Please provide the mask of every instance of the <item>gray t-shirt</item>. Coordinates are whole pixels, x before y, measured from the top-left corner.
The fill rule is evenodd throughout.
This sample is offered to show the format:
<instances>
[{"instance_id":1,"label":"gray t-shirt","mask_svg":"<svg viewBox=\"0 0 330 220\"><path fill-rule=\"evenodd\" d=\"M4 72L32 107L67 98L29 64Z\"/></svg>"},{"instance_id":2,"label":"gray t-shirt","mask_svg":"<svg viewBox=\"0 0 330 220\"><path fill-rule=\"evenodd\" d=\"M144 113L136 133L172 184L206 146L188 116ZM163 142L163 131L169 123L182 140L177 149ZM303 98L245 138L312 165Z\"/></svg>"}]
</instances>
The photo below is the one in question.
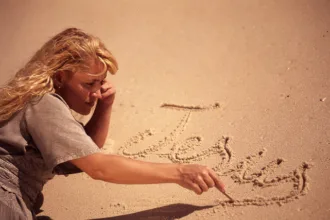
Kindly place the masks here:
<instances>
[{"instance_id":1,"label":"gray t-shirt","mask_svg":"<svg viewBox=\"0 0 330 220\"><path fill-rule=\"evenodd\" d=\"M15 194L23 199L29 209L31 209L38 195L47 181L53 178L55 174L61 174L65 175L80 172L80 170L68 161L89 155L101 151L93 141L85 132L83 125L74 119L67 104L58 94L46 94L40 100L32 102L26 106L26 108L16 113L10 120L0 123L0 187Z\"/></svg>"}]
</instances>

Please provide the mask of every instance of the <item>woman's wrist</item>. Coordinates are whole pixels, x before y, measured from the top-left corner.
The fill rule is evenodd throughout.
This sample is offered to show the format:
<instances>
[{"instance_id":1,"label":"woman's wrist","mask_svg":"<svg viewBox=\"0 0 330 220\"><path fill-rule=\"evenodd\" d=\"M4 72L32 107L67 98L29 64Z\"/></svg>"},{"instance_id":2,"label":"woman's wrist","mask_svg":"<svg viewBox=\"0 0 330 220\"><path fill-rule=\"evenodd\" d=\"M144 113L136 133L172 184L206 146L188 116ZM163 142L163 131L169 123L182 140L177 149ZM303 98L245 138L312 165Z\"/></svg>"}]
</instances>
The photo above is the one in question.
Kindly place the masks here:
<instances>
[{"instance_id":1,"label":"woman's wrist","mask_svg":"<svg viewBox=\"0 0 330 220\"><path fill-rule=\"evenodd\" d=\"M103 113L101 114L107 113L111 113L112 109L113 103L112 104L108 104L107 102L107 104L100 102L99 101L96 105L95 109L94 114L98 114Z\"/></svg>"},{"instance_id":2,"label":"woman's wrist","mask_svg":"<svg viewBox=\"0 0 330 220\"><path fill-rule=\"evenodd\" d=\"M169 178L169 182L172 183L174 183L179 184L181 181L181 166L183 165L179 164L170 164Z\"/></svg>"}]
</instances>

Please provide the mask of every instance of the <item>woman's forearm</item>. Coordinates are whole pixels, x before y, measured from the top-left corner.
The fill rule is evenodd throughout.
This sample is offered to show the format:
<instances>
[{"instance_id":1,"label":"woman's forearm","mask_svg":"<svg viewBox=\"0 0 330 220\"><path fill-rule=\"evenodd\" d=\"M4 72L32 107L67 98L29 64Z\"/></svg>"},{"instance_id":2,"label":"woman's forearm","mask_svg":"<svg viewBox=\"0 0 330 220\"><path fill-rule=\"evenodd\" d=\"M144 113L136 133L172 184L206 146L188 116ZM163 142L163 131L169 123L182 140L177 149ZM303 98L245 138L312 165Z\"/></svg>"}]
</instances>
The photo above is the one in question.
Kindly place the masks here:
<instances>
[{"instance_id":1,"label":"woman's forearm","mask_svg":"<svg viewBox=\"0 0 330 220\"><path fill-rule=\"evenodd\" d=\"M101 157L102 165L100 162L100 167L94 174L94 179L102 180L108 182L126 184L144 184L167 183L176 183L180 180L179 164L174 164L154 163L135 160L121 156L114 155L110 155L102 154Z\"/></svg>"},{"instance_id":2,"label":"woman's forearm","mask_svg":"<svg viewBox=\"0 0 330 220\"><path fill-rule=\"evenodd\" d=\"M200 194L215 186L221 191L225 193L224 185L213 170L201 165L191 164L153 163L130 159L122 156L113 155L98 153L96 153L91 155L73 160L71 162L94 179L113 183L124 184L145 184L168 183L176 183L185 188L192 190L197 194Z\"/></svg>"},{"instance_id":3,"label":"woman's forearm","mask_svg":"<svg viewBox=\"0 0 330 220\"><path fill-rule=\"evenodd\" d=\"M99 148L102 148L105 142L108 135L109 128L112 109L112 106L106 107L104 107L98 103L96 107L93 115L89 122L86 124L85 129L86 133L89 135Z\"/></svg>"}]
</instances>

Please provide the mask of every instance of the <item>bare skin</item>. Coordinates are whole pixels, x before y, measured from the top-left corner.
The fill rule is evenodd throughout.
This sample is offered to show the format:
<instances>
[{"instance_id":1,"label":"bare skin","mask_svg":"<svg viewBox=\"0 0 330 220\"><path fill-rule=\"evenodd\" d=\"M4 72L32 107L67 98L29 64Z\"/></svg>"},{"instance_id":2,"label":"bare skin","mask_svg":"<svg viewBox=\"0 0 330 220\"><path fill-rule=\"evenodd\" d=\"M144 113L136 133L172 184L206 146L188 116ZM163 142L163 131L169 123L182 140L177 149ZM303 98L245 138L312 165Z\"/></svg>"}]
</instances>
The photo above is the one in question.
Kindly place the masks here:
<instances>
[{"instance_id":1,"label":"bare skin","mask_svg":"<svg viewBox=\"0 0 330 220\"><path fill-rule=\"evenodd\" d=\"M85 128L86 132L93 140L98 146L100 148L102 148L106 140L108 134L109 128L112 109L112 105L114 100L116 90L115 89L107 80L104 80L104 82L101 87L100 90L100 95L96 94L93 95L98 98L98 101L93 115L89 122L86 124Z\"/></svg>"},{"instance_id":2,"label":"bare skin","mask_svg":"<svg viewBox=\"0 0 330 220\"><path fill-rule=\"evenodd\" d=\"M194 164L154 163L136 160L117 155L97 153L85 157L73 160L71 162L94 179L109 182L123 184L145 184L174 183L193 191L197 194L201 194L214 186L220 191L224 192L224 185L214 171L205 166ZM81 72L74 73L69 77L65 72L57 74L56 79L60 88L56 89L56 92L61 95L68 104L70 108L81 114L85 115L89 114L94 104L96 104L96 108L92 117L85 127L86 132L93 140L99 148L102 148L108 135L111 113L116 91L113 85L105 79L106 73L103 74L104 68L101 62L95 62L91 67L89 74Z\"/></svg>"}]
</instances>

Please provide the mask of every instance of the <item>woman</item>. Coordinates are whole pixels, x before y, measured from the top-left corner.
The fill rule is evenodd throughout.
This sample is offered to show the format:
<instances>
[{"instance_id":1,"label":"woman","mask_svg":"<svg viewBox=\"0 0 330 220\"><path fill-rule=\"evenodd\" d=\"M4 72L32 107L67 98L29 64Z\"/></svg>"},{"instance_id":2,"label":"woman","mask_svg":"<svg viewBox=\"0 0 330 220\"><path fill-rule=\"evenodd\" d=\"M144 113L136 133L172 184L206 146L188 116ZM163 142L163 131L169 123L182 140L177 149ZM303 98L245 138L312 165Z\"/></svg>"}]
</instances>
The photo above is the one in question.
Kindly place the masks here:
<instances>
[{"instance_id":1,"label":"woman","mask_svg":"<svg viewBox=\"0 0 330 220\"><path fill-rule=\"evenodd\" d=\"M0 174L0 219L31 219L35 218L34 208L44 184L58 174L66 175L83 171L96 180L101 180L114 183L137 184L176 183L199 194L215 186L224 193L224 186L212 170L200 165L153 163L135 160L120 156L101 153L100 149L104 145L108 132L112 107L115 97L115 89L105 78L108 71L114 75L118 69L116 60L99 39L76 28L69 28L49 40L15 76L11 81L0 90ZM75 120L71 113L71 109L83 115L88 115L95 104L95 112L89 122L84 126Z\"/></svg>"}]
</instances>

